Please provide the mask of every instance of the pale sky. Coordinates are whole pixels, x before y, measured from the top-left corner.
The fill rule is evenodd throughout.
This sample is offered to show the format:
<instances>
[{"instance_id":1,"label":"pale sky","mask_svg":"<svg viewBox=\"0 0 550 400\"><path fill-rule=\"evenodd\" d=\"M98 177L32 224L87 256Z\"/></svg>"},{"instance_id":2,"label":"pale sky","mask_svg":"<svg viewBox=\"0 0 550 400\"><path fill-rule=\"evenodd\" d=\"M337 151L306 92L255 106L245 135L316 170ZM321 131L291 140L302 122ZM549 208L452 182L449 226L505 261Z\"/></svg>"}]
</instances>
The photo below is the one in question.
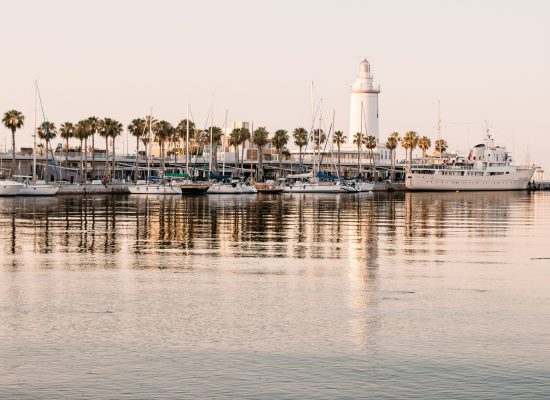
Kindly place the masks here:
<instances>
[{"instance_id":1,"label":"pale sky","mask_svg":"<svg viewBox=\"0 0 550 400\"><path fill-rule=\"evenodd\" d=\"M197 125L203 126L213 95L216 125L222 126L226 108L231 120L247 120L272 131L282 128L290 131L299 126L310 127L310 81L315 81L315 97L322 97L327 120L335 109L336 128L348 132L349 92L362 58L369 58L376 83L380 83L380 138L383 142L390 132L414 130L436 139L437 100L441 99L443 134L452 149L465 150L483 139L482 122L487 119L497 142L515 151L516 162L524 162L527 155L550 171L550 1L364 1L244 1L0 1L0 53L3 57L0 78L0 111L17 108L28 117L24 130L19 133L18 146L32 144L33 79L38 79L48 119L58 124L93 116L116 118L126 126L132 118L144 116L152 106L155 117L176 123L185 117L186 103L190 103ZM10 143L8 130L0 127L0 147Z\"/></svg>"}]
</instances>

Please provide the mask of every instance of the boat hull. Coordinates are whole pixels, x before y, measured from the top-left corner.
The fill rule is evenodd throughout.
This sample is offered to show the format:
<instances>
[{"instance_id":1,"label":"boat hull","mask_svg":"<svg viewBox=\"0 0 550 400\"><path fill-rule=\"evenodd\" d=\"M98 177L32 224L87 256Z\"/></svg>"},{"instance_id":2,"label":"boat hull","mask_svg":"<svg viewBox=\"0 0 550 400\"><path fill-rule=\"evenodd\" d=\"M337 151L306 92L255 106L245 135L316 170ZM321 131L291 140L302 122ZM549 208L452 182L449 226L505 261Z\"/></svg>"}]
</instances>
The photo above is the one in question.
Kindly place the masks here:
<instances>
[{"instance_id":1,"label":"boat hull","mask_svg":"<svg viewBox=\"0 0 550 400\"><path fill-rule=\"evenodd\" d=\"M0 181L0 196L16 196L25 185L21 183L13 181Z\"/></svg>"},{"instance_id":2,"label":"boat hull","mask_svg":"<svg viewBox=\"0 0 550 400\"><path fill-rule=\"evenodd\" d=\"M37 196L35 197L42 196L46 197L49 196L55 196L59 189L60 188L56 186L46 185L39 185L41 184L36 185L30 184L31 185L26 185L16 194L19 196Z\"/></svg>"},{"instance_id":3,"label":"boat hull","mask_svg":"<svg viewBox=\"0 0 550 400\"><path fill-rule=\"evenodd\" d=\"M214 194L218 195L223 194L256 194L257 190L254 186L244 185L238 185L234 186L230 184L215 184L210 186L206 192L208 194Z\"/></svg>"},{"instance_id":4,"label":"boat hull","mask_svg":"<svg viewBox=\"0 0 550 400\"><path fill-rule=\"evenodd\" d=\"M470 176L441 175L437 174L407 173L405 184L407 190L416 191L492 191L515 190L526 190L530 181L536 169L524 169L506 174L496 175Z\"/></svg>"},{"instance_id":5,"label":"boat hull","mask_svg":"<svg viewBox=\"0 0 550 400\"><path fill-rule=\"evenodd\" d=\"M283 193L347 193L350 192L340 185L321 185L313 183L299 183L291 185L285 186L284 187Z\"/></svg>"},{"instance_id":6,"label":"boat hull","mask_svg":"<svg viewBox=\"0 0 550 400\"><path fill-rule=\"evenodd\" d=\"M128 190L130 194L151 195L182 195L182 189L173 186L165 185L156 185L136 185L128 186Z\"/></svg>"}]
</instances>

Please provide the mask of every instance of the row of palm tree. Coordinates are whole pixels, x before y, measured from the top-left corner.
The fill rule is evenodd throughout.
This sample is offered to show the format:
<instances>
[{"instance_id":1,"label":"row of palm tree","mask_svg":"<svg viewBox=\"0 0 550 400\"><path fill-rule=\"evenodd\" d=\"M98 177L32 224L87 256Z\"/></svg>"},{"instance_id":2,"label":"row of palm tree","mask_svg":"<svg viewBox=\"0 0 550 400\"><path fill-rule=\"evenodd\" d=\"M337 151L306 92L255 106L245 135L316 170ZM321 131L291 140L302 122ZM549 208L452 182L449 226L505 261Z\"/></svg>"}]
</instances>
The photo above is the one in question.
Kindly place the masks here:
<instances>
[{"instance_id":1,"label":"row of palm tree","mask_svg":"<svg viewBox=\"0 0 550 400\"><path fill-rule=\"evenodd\" d=\"M188 161L192 149L187 147L191 145L197 150L207 145L211 146L212 159L211 171L217 173L217 148L223 138L223 130L215 125L203 130L197 129L194 123L186 119L182 120L175 126L164 120L159 121L149 115L144 118L135 118L126 128L136 139L136 154L140 155L140 144L144 145L146 158L148 145L152 139L159 144L163 170L165 169L166 143L171 148L170 153L176 157L180 154L185 154ZM44 122L37 129L38 136L45 141L47 155L49 142L59 134L65 141L65 163L68 164L69 139L74 138L80 140L81 166L81 180L88 174L83 171L83 165L87 165L87 152L82 150L88 148L88 139L91 138L91 147L95 150L95 134L105 137L105 174L108 170L109 138L113 141L111 175L115 175L115 140L123 131L122 123L110 118L98 118L93 116L75 123L65 122L60 125L59 132L54 122ZM260 127L251 132L246 128L236 128L231 131L227 143L235 149L235 165L243 170L245 145L249 141L258 147L258 179L262 180L264 175L263 166L263 149L270 142L277 151L280 170L282 165L283 154L288 152L287 147L290 138L287 130L279 129L271 136L265 127ZM401 138L398 132L391 133L384 146L390 151L392 178L395 179L395 153L399 144L405 149L407 162L411 166L413 150L418 147L422 150L422 159L431 146L431 140L425 136L420 137L415 131L409 131ZM374 150L378 144L376 137L358 132L351 138L357 148L358 172L361 166L361 152L363 147L368 151L371 166L374 170ZM17 110L10 110L4 114L2 122L12 132L12 173L15 173L15 132L24 126L25 116ZM309 132L302 126L292 132L294 143L299 149L299 161L303 161L303 148L308 145L310 138ZM341 146L346 143L347 138L342 131L335 131L332 141L336 145L339 173L341 168ZM314 129L311 138L315 150L319 150L328 137L321 129ZM446 140L440 139L434 142L436 151L442 154L448 149ZM95 151L92 151L92 176L95 176Z\"/></svg>"}]
</instances>

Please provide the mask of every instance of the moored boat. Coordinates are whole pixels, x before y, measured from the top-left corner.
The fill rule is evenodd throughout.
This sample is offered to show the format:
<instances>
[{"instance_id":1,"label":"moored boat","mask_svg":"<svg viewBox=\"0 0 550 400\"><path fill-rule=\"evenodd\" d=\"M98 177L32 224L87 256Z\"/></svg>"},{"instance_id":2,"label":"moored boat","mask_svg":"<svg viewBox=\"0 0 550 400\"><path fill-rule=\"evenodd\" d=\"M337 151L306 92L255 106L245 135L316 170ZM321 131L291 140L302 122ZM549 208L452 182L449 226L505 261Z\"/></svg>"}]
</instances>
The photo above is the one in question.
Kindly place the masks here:
<instances>
[{"instance_id":1,"label":"moored boat","mask_svg":"<svg viewBox=\"0 0 550 400\"><path fill-rule=\"evenodd\" d=\"M526 190L537 168L530 167L520 167L512 164L512 158L504 147L495 146L491 135L487 135L484 144L478 144L470 152L467 159L463 158L457 158L453 160L446 160L438 164L416 165L409 169L406 175L405 185L408 190L421 191L485 191L508 190Z\"/></svg>"},{"instance_id":2,"label":"moored boat","mask_svg":"<svg viewBox=\"0 0 550 400\"><path fill-rule=\"evenodd\" d=\"M25 185L22 183L16 181L10 180L0 180L0 196L14 196L18 194Z\"/></svg>"},{"instance_id":3,"label":"moored boat","mask_svg":"<svg viewBox=\"0 0 550 400\"><path fill-rule=\"evenodd\" d=\"M182 192L181 189L168 183L155 183L143 181L137 181L135 185L129 185L128 190L130 194L153 195L181 195Z\"/></svg>"},{"instance_id":4,"label":"moored boat","mask_svg":"<svg viewBox=\"0 0 550 400\"><path fill-rule=\"evenodd\" d=\"M221 181L222 182L217 182L211 185L206 192L208 194L257 194L257 189L245 181L245 182L235 179L229 182Z\"/></svg>"}]
</instances>

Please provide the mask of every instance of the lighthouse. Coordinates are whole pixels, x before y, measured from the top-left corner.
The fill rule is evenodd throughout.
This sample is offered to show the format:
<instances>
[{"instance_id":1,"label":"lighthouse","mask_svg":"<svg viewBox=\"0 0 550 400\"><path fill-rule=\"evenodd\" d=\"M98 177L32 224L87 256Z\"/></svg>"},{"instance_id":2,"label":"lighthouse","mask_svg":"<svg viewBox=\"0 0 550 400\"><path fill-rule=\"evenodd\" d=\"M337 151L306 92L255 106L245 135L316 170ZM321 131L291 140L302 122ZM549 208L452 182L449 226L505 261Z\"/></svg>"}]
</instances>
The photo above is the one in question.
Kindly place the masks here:
<instances>
[{"instance_id":1,"label":"lighthouse","mask_svg":"<svg viewBox=\"0 0 550 400\"><path fill-rule=\"evenodd\" d=\"M351 138L358 132L362 132L365 135L374 136L378 141L379 137L379 122L378 95L380 92L380 88L373 85L373 77L371 72L370 63L365 59L359 64L359 73L356 80L351 89L350 116L350 123L348 135L349 140L348 143L352 142Z\"/></svg>"}]
</instances>

